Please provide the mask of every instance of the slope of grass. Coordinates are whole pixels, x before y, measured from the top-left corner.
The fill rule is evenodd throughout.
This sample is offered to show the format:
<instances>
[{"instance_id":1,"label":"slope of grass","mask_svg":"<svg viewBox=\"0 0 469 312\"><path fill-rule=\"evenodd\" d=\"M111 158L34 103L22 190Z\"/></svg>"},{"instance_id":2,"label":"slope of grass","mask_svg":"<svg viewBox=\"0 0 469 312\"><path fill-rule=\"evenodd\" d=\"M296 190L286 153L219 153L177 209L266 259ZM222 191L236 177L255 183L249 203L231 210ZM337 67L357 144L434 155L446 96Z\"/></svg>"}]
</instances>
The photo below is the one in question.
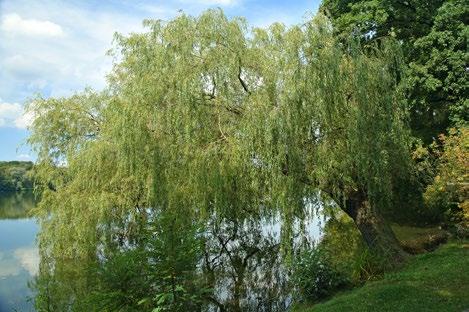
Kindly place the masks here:
<instances>
[{"instance_id":1,"label":"slope of grass","mask_svg":"<svg viewBox=\"0 0 469 312\"><path fill-rule=\"evenodd\" d=\"M382 280L367 283L362 287L338 294L330 300L310 307L299 307L294 311L301 312L359 311L394 311L430 311L445 311L449 312L454 311L462 312L469 308L469 242L452 242L445 245L433 252L420 255L413 257L401 270L386 274Z\"/></svg>"}]
</instances>

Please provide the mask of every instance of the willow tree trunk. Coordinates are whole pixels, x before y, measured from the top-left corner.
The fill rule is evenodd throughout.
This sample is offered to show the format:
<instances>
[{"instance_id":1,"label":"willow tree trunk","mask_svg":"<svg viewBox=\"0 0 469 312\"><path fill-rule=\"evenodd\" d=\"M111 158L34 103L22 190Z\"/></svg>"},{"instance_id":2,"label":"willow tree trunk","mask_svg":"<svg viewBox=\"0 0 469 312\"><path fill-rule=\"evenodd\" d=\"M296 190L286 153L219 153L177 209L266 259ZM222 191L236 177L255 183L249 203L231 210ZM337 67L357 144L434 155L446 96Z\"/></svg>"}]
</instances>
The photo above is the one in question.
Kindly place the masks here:
<instances>
[{"instance_id":1,"label":"willow tree trunk","mask_svg":"<svg viewBox=\"0 0 469 312\"><path fill-rule=\"evenodd\" d=\"M364 192L356 192L350 195L342 208L346 214L350 216L353 220L361 234L364 240L370 249L379 255L396 263L402 262L407 257L407 253L402 248L389 225L384 219L378 210L370 204L369 200Z\"/></svg>"}]
</instances>

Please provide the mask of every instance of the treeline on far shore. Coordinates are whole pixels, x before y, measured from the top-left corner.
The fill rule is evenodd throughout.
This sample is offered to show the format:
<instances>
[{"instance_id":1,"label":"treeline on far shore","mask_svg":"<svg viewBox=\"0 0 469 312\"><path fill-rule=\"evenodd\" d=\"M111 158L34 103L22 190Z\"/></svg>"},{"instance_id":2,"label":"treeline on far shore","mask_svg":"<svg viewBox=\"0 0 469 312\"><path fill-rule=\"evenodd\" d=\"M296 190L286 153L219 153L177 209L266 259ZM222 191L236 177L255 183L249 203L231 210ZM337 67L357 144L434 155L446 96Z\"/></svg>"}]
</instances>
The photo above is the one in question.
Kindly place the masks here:
<instances>
[{"instance_id":1,"label":"treeline on far shore","mask_svg":"<svg viewBox=\"0 0 469 312\"><path fill-rule=\"evenodd\" d=\"M32 189L33 187L32 175L33 163L29 161L0 161L0 192L11 191L17 191L29 189Z\"/></svg>"}]
</instances>

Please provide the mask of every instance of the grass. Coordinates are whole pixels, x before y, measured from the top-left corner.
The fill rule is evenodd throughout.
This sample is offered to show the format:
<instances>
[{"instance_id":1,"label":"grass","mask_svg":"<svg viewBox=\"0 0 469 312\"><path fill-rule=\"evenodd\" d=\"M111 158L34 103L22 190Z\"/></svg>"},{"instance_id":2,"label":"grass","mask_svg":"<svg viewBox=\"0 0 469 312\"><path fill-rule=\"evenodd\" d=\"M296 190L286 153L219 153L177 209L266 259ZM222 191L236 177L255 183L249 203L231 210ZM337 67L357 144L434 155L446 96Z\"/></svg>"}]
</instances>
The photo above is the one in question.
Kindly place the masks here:
<instances>
[{"instance_id":1,"label":"grass","mask_svg":"<svg viewBox=\"0 0 469 312\"><path fill-rule=\"evenodd\" d=\"M398 271L386 274L381 280L367 283L362 287L340 293L328 301L310 306L297 307L294 311L298 312L367 311L378 311L382 312L389 311L409 311L416 312L421 311L430 312L434 311L459 312L469 310L469 242L451 242L430 253L414 256L403 268Z\"/></svg>"}]
</instances>

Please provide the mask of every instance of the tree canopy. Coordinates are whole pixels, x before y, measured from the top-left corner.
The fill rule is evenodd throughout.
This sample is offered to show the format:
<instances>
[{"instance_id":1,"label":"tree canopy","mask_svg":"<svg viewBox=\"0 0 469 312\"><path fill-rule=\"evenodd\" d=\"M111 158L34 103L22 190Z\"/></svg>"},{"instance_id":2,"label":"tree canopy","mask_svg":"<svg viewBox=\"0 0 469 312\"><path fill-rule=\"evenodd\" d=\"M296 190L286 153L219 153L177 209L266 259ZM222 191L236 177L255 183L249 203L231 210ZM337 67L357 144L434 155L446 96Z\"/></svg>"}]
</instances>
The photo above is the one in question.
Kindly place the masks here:
<instances>
[{"instance_id":1,"label":"tree canopy","mask_svg":"<svg viewBox=\"0 0 469 312\"><path fill-rule=\"evenodd\" d=\"M383 44L365 55L356 41L345 45L334 38L331 24L321 15L301 26L287 27L274 23L270 28L249 30L245 20L226 18L220 10L206 12L197 18L182 15L167 23L153 20L144 21L148 32L116 37L115 56L120 58L109 78L109 88L100 94L89 90L68 98L35 99L29 107L37 117L33 123L30 141L38 152L41 176L49 185L39 209L44 218L44 229L54 228L53 246L59 248L66 246L59 241L98 242L103 223L124 223L145 219L149 206L156 210L175 210L191 218L217 213L221 216L262 209L281 211L286 221L294 214L301 214L307 198L311 198L320 190L334 199L345 210L351 197L368 202L378 210L388 209L393 185L393 177L405 171L409 146L404 122L406 114L396 88L399 60L393 44ZM78 245L62 254L82 252ZM71 230L69 224L87 224Z\"/></svg>"}]
</instances>

